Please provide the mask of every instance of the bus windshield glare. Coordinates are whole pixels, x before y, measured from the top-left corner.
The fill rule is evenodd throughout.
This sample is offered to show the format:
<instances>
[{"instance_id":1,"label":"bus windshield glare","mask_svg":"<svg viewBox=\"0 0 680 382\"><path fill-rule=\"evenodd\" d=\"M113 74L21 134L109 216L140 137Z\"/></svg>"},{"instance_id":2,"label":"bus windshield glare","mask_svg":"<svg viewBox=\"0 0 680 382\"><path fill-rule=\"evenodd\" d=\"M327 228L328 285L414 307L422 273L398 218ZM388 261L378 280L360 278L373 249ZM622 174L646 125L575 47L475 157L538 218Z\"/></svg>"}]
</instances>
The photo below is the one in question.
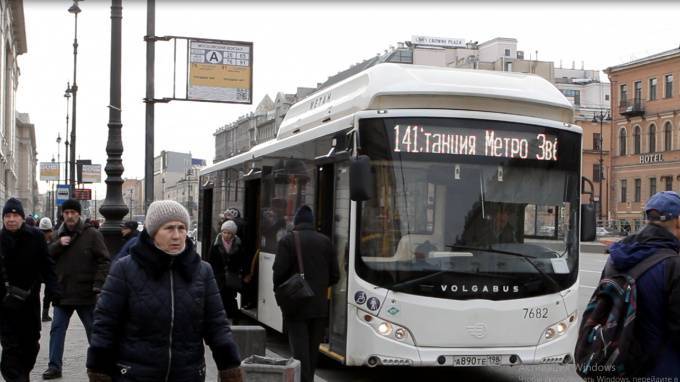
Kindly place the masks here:
<instances>
[{"instance_id":1,"label":"bus windshield glare","mask_svg":"<svg viewBox=\"0 0 680 382\"><path fill-rule=\"evenodd\" d=\"M356 269L360 277L379 286L407 293L444 298L463 299L478 298L496 300L521 298L557 292L571 286L577 278L579 242L580 135L574 132L534 125L485 120L441 118L387 118L361 120L359 129L360 153L369 156L375 176L374 198L361 203L357 249Z\"/></svg>"}]
</instances>

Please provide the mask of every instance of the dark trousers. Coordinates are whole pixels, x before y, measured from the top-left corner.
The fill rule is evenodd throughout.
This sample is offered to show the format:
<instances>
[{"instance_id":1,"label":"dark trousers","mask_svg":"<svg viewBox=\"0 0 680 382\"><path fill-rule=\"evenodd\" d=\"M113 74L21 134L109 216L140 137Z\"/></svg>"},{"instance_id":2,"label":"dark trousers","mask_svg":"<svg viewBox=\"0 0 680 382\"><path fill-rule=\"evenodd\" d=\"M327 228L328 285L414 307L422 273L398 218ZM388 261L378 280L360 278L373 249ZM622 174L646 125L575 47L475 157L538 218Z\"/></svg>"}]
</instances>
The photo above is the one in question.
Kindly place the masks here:
<instances>
[{"instance_id":1,"label":"dark trousers","mask_svg":"<svg viewBox=\"0 0 680 382\"><path fill-rule=\"evenodd\" d=\"M242 307L248 309L257 307L257 288L258 282L257 273L251 279L250 283L243 283L243 289L241 292L241 299Z\"/></svg>"},{"instance_id":2,"label":"dark trousers","mask_svg":"<svg viewBox=\"0 0 680 382\"><path fill-rule=\"evenodd\" d=\"M82 305L80 306L54 306L53 319L50 332L49 353L49 360L48 367L62 370L62 366L65 338L71 317L74 311L77 313L85 329L87 339L89 345L91 331L93 324L93 319L94 305Z\"/></svg>"},{"instance_id":3,"label":"dark trousers","mask_svg":"<svg viewBox=\"0 0 680 382\"><path fill-rule=\"evenodd\" d=\"M323 338L327 318L309 318L311 319L297 320L285 319L288 336L289 344L293 354L293 357L301 362L301 382L313 382L319 353L319 346Z\"/></svg>"},{"instance_id":4,"label":"dark trousers","mask_svg":"<svg viewBox=\"0 0 680 382\"><path fill-rule=\"evenodd\" d=\"M49 310L49 306L51 301L50 297L47 292L46 290L46 286L42 289L44 289L44 294L42 302L42 308L43 312Z\"/></svg>"},{"instance_id":5,"label":"dark trousers","mask_svg":"<svg viewBox=\"0 0 680 382\"><path fill-rule=\"evenodd\" d=\"M228 288L222 288L221 294L223 305L226 312L227 317L233 324L238 318L239 313L238 310L238 306L236 298L236 291Z\"/></svg>"},{"instance_id":6,"label":"dark trousers","mask_svg":"<svg viewBox=\"0 0 680 382\"><path fill-rule=\"evenodd\" d=\"M7 311L3 309L0 313L0 344L2 347L2 354L0 358L0 371L5 381L10 382L28 382L30 372L34 367L39 350L40 326L39 305L39 301L36 295L35 300L31 300L27 306L17 311Z\"/></svg>"}]
</instances>

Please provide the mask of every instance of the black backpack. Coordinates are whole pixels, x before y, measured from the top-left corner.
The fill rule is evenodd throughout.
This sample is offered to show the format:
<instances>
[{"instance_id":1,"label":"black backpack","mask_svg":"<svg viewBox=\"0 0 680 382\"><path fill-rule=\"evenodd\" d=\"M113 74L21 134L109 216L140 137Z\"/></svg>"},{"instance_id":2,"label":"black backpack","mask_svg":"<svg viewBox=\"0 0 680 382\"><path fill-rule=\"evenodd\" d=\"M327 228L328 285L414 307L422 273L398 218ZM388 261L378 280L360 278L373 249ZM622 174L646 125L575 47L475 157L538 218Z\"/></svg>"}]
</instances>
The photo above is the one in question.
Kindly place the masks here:
<instances>
[{"instance_id":1,"label":"black backpack","mask_svg":"<svg viewBox=\"0 0 680 382\"><path fill-rule=\"evenodd\" d=\"M668 249L661 249L624 273L616 271L609 261L605 267L603 275L584 312L580 325L578 338L575 350L575 361L577 373L586 380L596 380L600 377L622 377L636 375L645 364L644 359L637 358L643 353L634 337L634 327L637 310L637 296L636 281L650 268L664 260L679 255L675 251Z\"/></svg>"}]
</instances>

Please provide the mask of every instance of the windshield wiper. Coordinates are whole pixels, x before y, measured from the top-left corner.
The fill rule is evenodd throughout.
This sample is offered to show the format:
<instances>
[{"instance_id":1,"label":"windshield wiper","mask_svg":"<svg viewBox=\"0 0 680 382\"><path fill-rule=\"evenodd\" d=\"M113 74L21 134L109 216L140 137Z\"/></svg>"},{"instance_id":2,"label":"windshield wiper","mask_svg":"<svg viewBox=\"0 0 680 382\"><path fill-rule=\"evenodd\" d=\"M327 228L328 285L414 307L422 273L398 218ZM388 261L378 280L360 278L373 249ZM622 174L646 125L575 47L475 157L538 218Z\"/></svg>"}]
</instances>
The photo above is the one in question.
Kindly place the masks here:
<instances>
[{"instance_id":1,"label":"windshield wiper","mask_svg":"<svg viewBox=\"0 0 680 382\"><path fill-rule=\"evenodd\" d=\"M463 246L452 244L454 245L445 245L447 248L478 251L490 253L494 253L523 258L525 260L534 268L539 272L539 274L555 288L555 292L561 290L560 286L554 278L549 275L539 267L537 265L532 259L536 259L536 257L520 253L501 250L494 249L490 247L486 248L474 247Z\"/></svg>"},{"instance_id":2,"label":"windshield wiper","mask_svg":"<svg viewBox=\"0 0 680 382\"><path fill-rule=\"evenodd\" d=\"M423 276L417 277L399 282L396 283L390 286L389 289L396 289L407 286L427 280L438 276L442 274L449 273L468 275L478 275L481 273L463 272L454 271L448 270L443 271L439 271Z\"/></svg>"}]
</instances>

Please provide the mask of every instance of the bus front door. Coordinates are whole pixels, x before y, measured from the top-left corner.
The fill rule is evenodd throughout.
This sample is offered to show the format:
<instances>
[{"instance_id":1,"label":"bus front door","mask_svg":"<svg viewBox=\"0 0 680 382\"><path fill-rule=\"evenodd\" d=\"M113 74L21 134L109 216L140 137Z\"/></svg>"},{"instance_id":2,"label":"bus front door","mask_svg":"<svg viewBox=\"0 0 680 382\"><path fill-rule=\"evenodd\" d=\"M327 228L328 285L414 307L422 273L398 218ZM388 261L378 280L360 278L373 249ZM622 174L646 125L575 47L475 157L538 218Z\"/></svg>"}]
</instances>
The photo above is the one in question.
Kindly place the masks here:
<instances>
[{"instance_id":1,"label":"bus front door","mask_svg":"<svg viewBox=\"0 0 680 382\"><path fill-rule=\"evenodd\" d=\"M330 238L334 248L340 267L340 281L329 290L330 306L326 340L321 346L321 352L343 363L346 350L347 292L347 280L346 265L348 258L350 206L349 195L349 164L346 160L342 162L330 163L317 166L317 187L315 209L317 230Z\"/></svg>"},{"instance_id":2,"label":"bus front door","mask_svg":"<svg viewBox=\"0 0 680 382\"><path fill-rule=\"evenodd\" d=\"M242 240L244 250L247 255L245 274L252 274L251 282L246 284L241 294L241 306L242 312L256 320L257 318L258 286L258 257L259 244L257 239L259 230L260 218L260 191L261 187L259 178L245 181L245 195L243 217L246 223L245 231Z\"/></svg>"}]
</instances>

